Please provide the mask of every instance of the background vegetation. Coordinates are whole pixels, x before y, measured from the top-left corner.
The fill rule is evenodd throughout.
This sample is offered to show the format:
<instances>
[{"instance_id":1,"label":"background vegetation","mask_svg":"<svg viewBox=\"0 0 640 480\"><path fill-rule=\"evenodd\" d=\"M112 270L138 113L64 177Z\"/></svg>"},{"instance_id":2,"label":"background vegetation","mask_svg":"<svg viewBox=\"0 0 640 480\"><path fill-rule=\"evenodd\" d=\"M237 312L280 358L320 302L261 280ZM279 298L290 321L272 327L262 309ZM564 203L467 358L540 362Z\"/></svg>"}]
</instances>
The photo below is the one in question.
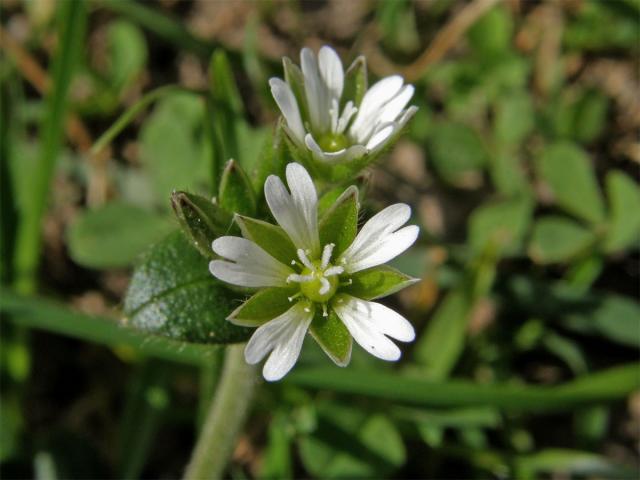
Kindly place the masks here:
<instances>
[{"instance_id":1,"label":"background vegetation","mask_svg":"<svg viewBox=\"0 0 640 480\"><path fill-rule=\"evenodd\" d=\"M535 478L557 476L638 478L640 431L640 339L639 270L640 190L638 183L640 107L638 72L640 5L637 0L567 1L480 0L285 2L4 0L1 5L2 85L0 149L2 324L0 430L0 458L3 478L174 478L181 475L220 373L222 346L181 343L118 325L134 261L151 244L178 228L168 200L173 188L210 195L223 162L232 157L253 176L278 114L266 81L282 74L280 57L296 58L302 46L334 45L347 65L360 52L367 56L371 79L398 72L417 87L413 103L421 107L403 140L363 178L369 189L370 212L396 200L410 203L422 232L418 243L394 265L423 281L389 300L411 320L419 333L399 364L388 365L355 349L348 369L335 368L312 342L306 342L300 364L280 383L259 386L250 415L227 470L230 478L444 478Z\"/></svg>"}]
</instances>

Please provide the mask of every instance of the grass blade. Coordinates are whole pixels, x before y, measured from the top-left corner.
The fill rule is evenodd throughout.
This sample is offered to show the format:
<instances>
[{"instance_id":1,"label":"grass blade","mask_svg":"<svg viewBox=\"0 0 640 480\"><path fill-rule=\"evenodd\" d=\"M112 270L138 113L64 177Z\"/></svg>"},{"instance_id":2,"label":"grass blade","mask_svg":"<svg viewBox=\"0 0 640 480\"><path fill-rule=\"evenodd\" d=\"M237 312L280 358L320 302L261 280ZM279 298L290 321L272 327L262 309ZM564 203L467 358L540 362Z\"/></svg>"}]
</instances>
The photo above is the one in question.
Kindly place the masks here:
<instances>
[{"instance_id":1,"label":"grass blade","mask_svg":"<svg viewBox=\"0 0 640 480\"><path fill-rule=\"evenodd\" d=\"M40 329L53 333L64 335L78 339L110 346L124 346L132 349L139 354L157 357L176 362L200 366L206 358L216 354L216 347L199 345L174 341L161 337L151 336L122 326L113 320L104 317L92 316L73 311L52 301L41 299L36 297L19 295L6 290L0 290L0 312L10 315L14 323L28 327Z\"/></svg>"},{"instance_id":2,"label":"grass blade","mask_svg":"<svg viewBox=\"0 0 640 480\"><path fill-rule=\"evenodd\" d=\"M84 43L84 35L86 23L86 2L79 0L70 0L61 3L59 22L59 42L53 62L53 87L47 99L47 112L41 128L42 149L37 167L33 175L33 195L29 210L25 211L18 228L15 262L16 272L16 286L22 293L30 293L36 289L36 276L41 244L41 220L45 211L52 177L55 165L61 145L67 109L67 97L76 63Z\"/></svg>"},{"instance_id":3,"label":"grass blade","mask_svg":"<svg viewBox=\"0 0 640 480\"><path fill-rule=\"evenodd\" d=\"M580 377L573 381L555 387L525 385L503 384L480 385L467 381L432 382L416 378L404 377L391 373L360 371L355 369L339 370L332 368L302 369L292 372L285 381L299 386L323 390L331 390L342 393L363 395L410 405L426 407L457 407L490 406L512 411L540 412L572 409L579 405L591 404L620 399L640 386L640 370L637 363L612 368Z\"/></svg>"}]
</instances>

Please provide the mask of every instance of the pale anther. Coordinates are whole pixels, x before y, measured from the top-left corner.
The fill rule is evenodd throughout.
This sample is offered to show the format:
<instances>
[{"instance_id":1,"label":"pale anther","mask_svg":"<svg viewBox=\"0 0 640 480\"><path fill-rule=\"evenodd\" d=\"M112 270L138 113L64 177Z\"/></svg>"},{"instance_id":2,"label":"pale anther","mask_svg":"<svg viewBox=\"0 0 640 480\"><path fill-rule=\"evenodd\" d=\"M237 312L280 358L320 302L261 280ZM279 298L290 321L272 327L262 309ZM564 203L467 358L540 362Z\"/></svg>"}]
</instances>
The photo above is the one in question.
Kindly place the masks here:
<instances>
[{"instance_id":1,"label":"pale anther","mask_svg":"<svg viewBox=\"0 0 640 480\"><path fill-rule=\"evenodd\" d=\"M335 245L334 243L330 243L326 245L325 246L323 250L321 262L321 269L325 269L329 263Z\"/></svg>"},{"instance_id":2,"label":"pale anther","mask_svg":"<svg viewBox=\"0 0 640 480\"><path fill-rule=\"evenodd\" d=\"M323 313L323 317L328 317L327 305L326 304L322 304Z\"/></svg>"},{"instance_id":3,"label":"pale anther","mask_svg":"<svg viewBox=\"0 0 640 480\"><path fill-rule=\"evenodd\" d=\"M340 266L332 266L324 271L323 275L326 277L343 274L342 273L344 272L344 268Z\"/></svg>"},{"instance_id":4,"label":"pale anther","mask_svg":"<svg viewBox=\"0 0 640 480\"><path fill-rule=\"evenodd\" d=\"M313 276L311 275L307 275L291 274L287 277L286 282L288 283L293 282L300 283L304 283L309 282L313 280Z\"/></svg>"},{"instance_id":5,"label":"pale anther","mask_svg":"<svg viewBox=\"0 0 640 480\"><path fill-rule=\"evenodd\" d=\"M312 264L307 256L307 253L302 249L298 249L297 252L299 258L305 267L312 271L315 271L315 268L313 264Z\"/></svg>"}]
</instances>

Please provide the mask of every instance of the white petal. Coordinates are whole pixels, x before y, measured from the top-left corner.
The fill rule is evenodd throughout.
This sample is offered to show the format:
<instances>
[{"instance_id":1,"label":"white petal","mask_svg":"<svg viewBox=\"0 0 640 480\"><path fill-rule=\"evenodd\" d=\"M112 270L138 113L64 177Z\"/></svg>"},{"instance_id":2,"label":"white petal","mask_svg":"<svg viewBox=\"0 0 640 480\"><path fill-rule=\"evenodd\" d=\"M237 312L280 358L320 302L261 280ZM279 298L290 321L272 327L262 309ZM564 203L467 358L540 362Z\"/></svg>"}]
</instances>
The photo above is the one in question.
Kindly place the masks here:
<instances>
[{"instance_id":1,"label":"white petal","mask_svg":"<svg viewBox=\"0 0 640 480\"><path fill-rule=\"evenodd\" d=\"M362 249L350 258L345 266L345 271L349 273L354 273L365 269L384 264L402 253L410 247L417 239L419 232L419 227L412 225L403 228L394 233L386 236L378 242Z\"/></svg>"},{"instance_id":2,"label":"white petal","mask_svg":"<svg viewBox=\"0 0 640 480\"><path fill-rule=\"evenodd\" d=\"M277 222L288 234L295 246L304 250L308 249L315 253L319 253L319 238L317 224L317 195L311 179L305 169L297 164L288 164L287 169L287 177L289 185L292 190L292 196L288 193L282 181L276 176L272 175L267 178L264 189L267 202L272 213Z\"/></svg>"},{"instance_id":3,"label":"white petal","mask_svg":"<svg viewBox=\"0 0 640 480\"><path fill-rule=\"evenodd\" d=\"M335 51L331 47L325 46L320 49L318 58L319 70L326 86L327 86L332 98L339 101L342 94L344 83L344 73L343 66L339 57Z\"/></svg>"},{"instance_id":4,"label":"white petal","mask_svg":"<svg viewBox=\"0 0 640 480\"><path fill-rule=\"evenodd\" d=\"M330 103L328 93L325 85L320 76L315 55L308 47L301 50L301 68L303 73L305 92L312 128L317 131L322 132L328 131L330 127L330 120L329 113Z\"/></svg>"},{"instance_id":5,"label":"white petal","mask_svg":"<svg viewBox=\"0 0 640 480\"><path fill-rule=\"evenodd\" d=\"M271 381L279 380L292 368L299 356L306 333L313 317L313 311L305 311L308 306L308 302L298 302L285 313L261 326L254 332L245 349L245 360L251 364L259 363L270 351L271 353L263 369L263 375L266 380Z\"/></svg>"},{"instance_id":6,"label":"white petal","mask_svg":"<svg viewBox=\"0 0 640 480\"><path fill-rule=\"evenodd\" d=\"M340 150L336 152L324 152L310 133L305 136L305 144L312 152L316 159L327 163L348 162L356 158L359 158L367 153L366 147L362 145L353 145L348 148Z\"/></svg>"},{"instance_id":7,"label":"white petal","mask_svg":"<svg viewBox=\"0 0 640 480\"><path fill-rule=\"evenodd\" d=\"M285 286L287 276L293 272L289 266L283 264L274 258L253 242L241 237L224 236L217 239L212 243L213 252L233 262L218 260L210 261L209 268L211 273L218 278L226 282L241 286L252 287Z\"/></svg>"},{"instance_id":8,"label":"white petal","mask_svg":"<svg viewBox=\"0 0 640 480\"><path fill-rule=\"evenodd\" d=\"M400 349L385 335L383 330L388 330L389 328L380 329L379 323L383 323L384 320L374 319L374 308L370 307L373 302L366 302L344 294L336 297L332 304L333 309L344 324L356 342L371 354L381 359L389 361L394 361L399 359L401 355ZM404 339L408 336L405 331L407 326L401 326L397 329L405 334ZM392 320L397 321L397 317Z\"/></svg>"},{"instance_id":9,"label":"white petal","mask_svg":"<svg viewBox=\"0 0 640 480\"><path fill-rule=\"evenodd\" d=\"M381 122L388 122L396 120L412 97L414 92L414 87L411 85L405 85L395 97L389 101L382 107L379 118Z\"/></svg>"},{"instance_id":10,"label":"white petal","mask_svg":"<svg viewBox=\"0 0 640 480\"><path fill-rule=\"evenodd\" d=\"M407 204L399 203L387 207L375 215L367 221L347 250L343 253L342 257L345 258L366 246L379 240L381 236L386 235L396 230L406 223L409 219L411 214L411 209Z\"/></svg>"},{"instance_id":11,"label":"white petal","mask_svg":"<svg viewBox=\"0 0 640 480\"><path fill-rule=\"evenodd\" d=\"M389 140L395 131L395 126L392 124L386 126L382 128L370 138L366 145L367 149L371 151L376 150L383 147L387 140Z\"/></svg>"},{"instance_id":12,"label":"white petal","mask_svg":"<svg viewBox=\"0 0 640 480\"><path fill-rule=\"evenodd\" d=\"M235 285L252 288L257 287L282 287L287 286L286 282L286 278L279 275L275 275L254 271L248 271L247 266L221 260L214 260L209 263L209 270L215 277L225 282Z\"/></svg>"},{"instance_id":13,"label":"white petal","mask_svg":"<svg viewBox=\"0 0 640 480\"><path fill-rule=\"evenodd\" d=\"M305 130L302 121L299 108L295 97L289 85L279 78L271 78L269 82L272 94L286 121L289 128L297 140L302 142L305 134Z\"/></svg>"},{"instance_id":14,"label":"white petal","mask_svg":"<svg viewBox=\"0 0 640 480\"><path fill-rule=\"evenodd\" d=\"M411 323L400 314L380 303L367 301L354 297L350 297L348 302L351 308L360 312L364 315L366 314L373 327L380 332L394 339L405 342L412 342L415 338L415 331Z\"/></svg>"},{"instance_id":15,"label":"white petal","mask_svg":"<svg viewBox=\"0 0 640 480\"><path fill-rule=\"evenodd\" d=\"M379 120L378 116L378 112L387 102L395 97L402 87L403 83L402 77L395 75L381 79L368 90L364 96L355 119L350 129L350 134L360 143L364 143L368 138Z\"/></svg>"}]
</instances>

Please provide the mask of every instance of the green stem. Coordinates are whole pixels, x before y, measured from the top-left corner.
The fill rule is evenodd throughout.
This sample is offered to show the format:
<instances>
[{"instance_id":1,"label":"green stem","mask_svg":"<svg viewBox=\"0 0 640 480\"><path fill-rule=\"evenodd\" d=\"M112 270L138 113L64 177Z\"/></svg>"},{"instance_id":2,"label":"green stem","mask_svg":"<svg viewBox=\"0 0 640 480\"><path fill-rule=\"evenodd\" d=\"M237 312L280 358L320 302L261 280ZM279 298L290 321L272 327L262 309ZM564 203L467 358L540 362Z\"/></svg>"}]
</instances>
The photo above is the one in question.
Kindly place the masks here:
<instances>
[{"instance_id":1,"label":"green stem","mask_svg":"<svg viewBox=\"0 0 640 480\"><path fill-rule=\"evenodd\" d=\"M211 403L201 432L184 475L184 480L220 479L235 445L236 439L242 428L250 407L253 392L257 383L255 367L248 365L244 358L244 344L235 344L227 347L221 380Z\"/></svg>"}]
</instances>

